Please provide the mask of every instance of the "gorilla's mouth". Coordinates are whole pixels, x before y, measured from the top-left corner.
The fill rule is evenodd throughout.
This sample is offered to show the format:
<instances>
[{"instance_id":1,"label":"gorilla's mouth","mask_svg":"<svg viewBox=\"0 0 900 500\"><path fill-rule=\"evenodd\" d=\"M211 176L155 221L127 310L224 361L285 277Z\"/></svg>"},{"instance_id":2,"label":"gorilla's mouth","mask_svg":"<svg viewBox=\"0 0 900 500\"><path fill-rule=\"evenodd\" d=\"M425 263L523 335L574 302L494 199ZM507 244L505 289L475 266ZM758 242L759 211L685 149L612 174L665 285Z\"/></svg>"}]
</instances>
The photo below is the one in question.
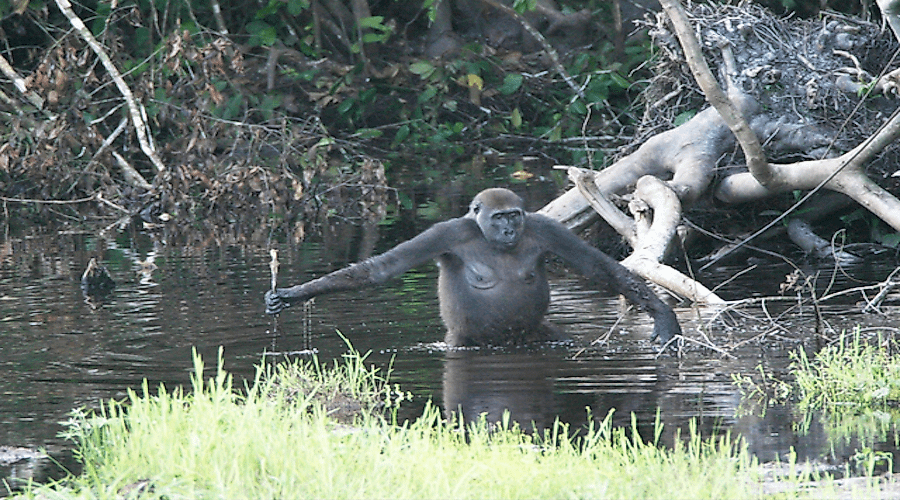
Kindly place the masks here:
<instances>
[{"instance_id":1,"label":"gorilla's mouth","mask_svg":"<svg viewBox=\"0 0 900 500\"><path fill-rule=\"evenodd\" d=\"M496 242L497 246L502 249L507 250L514 248L518 242L518 238L513 236L508 238L498 239Z\"/></svg>"}]
</instances>

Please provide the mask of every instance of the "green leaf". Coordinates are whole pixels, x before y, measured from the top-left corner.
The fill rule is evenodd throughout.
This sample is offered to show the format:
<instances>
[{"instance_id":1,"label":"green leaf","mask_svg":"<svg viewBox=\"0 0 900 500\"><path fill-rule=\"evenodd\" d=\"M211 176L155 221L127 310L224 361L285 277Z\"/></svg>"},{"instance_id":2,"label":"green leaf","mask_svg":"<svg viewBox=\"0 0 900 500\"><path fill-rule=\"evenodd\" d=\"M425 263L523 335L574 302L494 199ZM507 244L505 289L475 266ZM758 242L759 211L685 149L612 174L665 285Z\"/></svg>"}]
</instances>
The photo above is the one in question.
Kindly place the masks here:
<instances>
[{"instance_id":1,"label":"green leaf","mask_svg":"<svg viewBox=\"0 0 900 500\"><path fill-rule=\"evenodd\" d=\"M264 110L273 110L281 105L282 99L282 95L266 95L263 99L259 107Z\"/></svg>"},{"instance_id":2,"label":"green leaf","mask_svg":"<svg viewBox=\"0 0 900 500\"><path fill-rule=\"evenodd\" d=\"M890 234L883 235L880 239L880 243L887 247L894 248L898 248L900 245L900 233L894 233Z\"/></svg>"},{"instance_id":3,"label":"green leaf","mask_svg":"<svg viewBox=\"0 0 900 500\"><path fill-rule=\"evenodd\" d=\"M417 61L413 63L409 67L411 72L420 76L423 78L427 78L429 76L434 72L435 68L433 65L426 61Z\"/></svg>"},{"instance_id":4,"label":"green leaf","mask_svg":"<svg viewBox=\"0 0 900 500\"><path fill-rule=\"evenodd\" d=\"M368 128L359 129L353 136L362 139L367 139L380 137L384 134L381 130L377 129Z\"/></svg>"},{"instance_id":5,"label":"green leaf","mask_svg":"<svg viewBox=\"0 0 900 500\"><path fill-rule=\"evenodd\" d=\"M630 82L626 79L617 73L613 72L609 74L613 82L621 88L626 90L630 86Z\"/></svg>"},{"instance_id":6,"label":"green leaf","mask_svg":"<svg viewBox=\"0 0 900 500\"><path fill-rule=\"evenodd\" d=\"M335 142L334 138L330 137L322 137L316 144L315 146L316 148L329 146L334 144Z\"/></svg>"},{"instance_id":7,"label":"green leaf","mask_svg":"<svg viewBox=\"0 0 900 500\"><path fill-rule=\"evenodd\" d=\"M520 14L524 14L529 11L536 10L537 0L515 0L513 3L513 8L516 12Z\"/></svg>"},{"instance_id":8,"label":"green leaf","mask_svg":"<svg viewBox=\"0 0 900 500\"><path fill-rule=\"evenodd\" d=\"M405 125L400 126L397 131L393 140L393 144L397 145L401 143L409 136L410 132L410 128L408 124L403 124Z\"/></svg>"},{"instance_id":9,"label":"green leaf","mask_svg":"<svg viewBox=\"0 0 900 500\"><path fill-rule=\"evenodd\" d=\"M289 14L293 16L297 16L303 13L303 11L309 8L310 4L308 0L288 0L287 5L287 9Z\"/></svg>"},{"instance_id":10,"label":"green leaf","mask_svg":"<svg viewBox=\"0 0 900 500\"><path fill-rule=\"evenodd\" d=\"M385 35L376 33L367 33L363 35L362 40L364 44L376 43L384 41L386 39Z\"/></svg>"},{"instance_id":11,"label":"green leaf","mask_svg":"<svg viewBox=\"0 0 900 500\"><path fill-rule=\"evenodd\" d=\"M346 114L350 111L353 106L355 102L355 98L349 98L344 100L339 104L337 108L337 112L342 115Z\"/></svg>"},{"instance_id":12,"label":"green leaf","mask_svg":"<svg viewBox=\"0 0 900 500\"><path fill-rule=\"evenodd\" d=\"M418 103L424 103L430 100L437 95L437 88L433 86L429 86L418 96Z\"/></svg>"},{"instance_id":13,"label":"green leaf","mask_svg":"<svg viewBox=\"0 0 900 500\"><path fill-rule=\"evenodd\" d=\"M514 93L519 90L523 82L523 75L519 73L510 73L505 76L502 85L498 89L501 93L505 95L509 95Z\"/></svg>"},{"instance_id":14,"label":"green leaf","mask_svg":"<svg viewBox=\"0 0 900 500\"><path fill-rule=\"evenodd\" d=\"M696 111L692 110L688 110L678 114L675 118L674 123L675 127L682 125L688 121L696 115Z\"/></svg>"},{"instance_id":15,"label":"green leaf","mask_svg":"<svg viewBox=\"0 0 900 500\"><path fill-rule=\"evenodd\" d=\"M250 35L250 44L254 46L273 46L277 39L277 33L274 27L273 27L264 21L256 20L247 24L245 28Z\"/></svg>"},{"instance_id":16,"label":"green leaf","mask_svg":"<svg viewBox=\"0 0 900 500\"><path fill-rule=\"evenodd\" d=\"M549 138L550 142L557 142L561 140L562 130L561 124L557 123L558 124L552 128Z\"/></svg>"},{"instance_id":17,"label":"green leaf","mask_svg":"<svg viewBox=\"0 0 900 500\"><path fill-rule=\"evenodd\" d=\"M385 31L387 28L383 25L384 17L382 16L373 16L371 17L363 18L358 21L359 28L366 28L375 29L381 31Z\"/></svg>"},{"instance_id":18,"label":"green leaf","mask_svg":"<svg viewBox=\"0 0 900 500\"><path fill-rule=\"evenodd\" d=\"M570 104L569 109L572 113L579 115L585 115L587 112L587 108L584 102L579 99L577 99Z\"/></svg>"},{"instance_id":19,"label":"green leaf","mask_svg":"<svg viewBox=\"0 0 900 500\"><path fill-rule=\"evenodd\" d=\"M522 123L522 119L521 112L517 106L512 112L510 117L512 126L517 129L521 127Z\"/></svg>"}]
</instances>

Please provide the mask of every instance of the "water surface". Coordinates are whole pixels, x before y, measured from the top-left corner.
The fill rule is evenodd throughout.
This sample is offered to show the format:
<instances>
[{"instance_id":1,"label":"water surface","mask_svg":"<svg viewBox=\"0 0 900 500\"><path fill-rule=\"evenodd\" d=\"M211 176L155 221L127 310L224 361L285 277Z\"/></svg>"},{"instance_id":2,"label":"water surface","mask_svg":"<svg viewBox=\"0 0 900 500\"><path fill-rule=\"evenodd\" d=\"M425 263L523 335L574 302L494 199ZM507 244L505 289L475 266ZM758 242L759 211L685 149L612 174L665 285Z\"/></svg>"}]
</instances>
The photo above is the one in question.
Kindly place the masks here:
<instances>
[{"instance_id":1,"label":"water surface","mask_svg":"<svg viewBox=\"0 0 900 500\"><path fill-rule=\"evenodd\" d=\"M557 417L576 426L613 411L616 424L629 425L633 416L647 433L657 418L664 423L663 442L670 443L694 421L707 436L730 431L742 434L760 460L784 459L793 449L800 458L841 465L857 450L857 440L835 440L815 421L807 434L795 430L800 418L790 407L774 406L763 414L742 411L741 392L732 384L732 374L785 373L791 349L817 349L812 307L802 308L774 322L768 320L792 304L780 303L753 307L711 323L712 311L676 309L688 336L724 345L745 344L724 354L689 342L683 356L661 355L650 337L653 322L642 312L625 312L618 298L553 265L551 320L572 336L572 342L515 349L448 350L441 345L444 331L438 316L435 266L426 265L383 287L318 298L307 313L298 307L285 310L276 321L264 314L263 293L270 286L269 257L266 247L222 238L176 239L165 235L129 231L102 236L89 232L50 233L26 237L5 237L0 246L0 446L47 449L65 468L78 469L66 453L72 445L57 436L70 411L78 407L96 408L101 400L123 398L146 379L152 388L188 384L194 349L214 366L218 348L223 348L226 369L240 378L253 376L257 364L296 355L313 348L323 360L338 357L347 349L340 332L375 365L393 369L391 380L416 396L404 411L411 417L430 399L448 409L460 409L467 418L499 419L505 410L525 428L549 426ZM295 246L279 244L281 287L308 280L358 257L347 251L312 243ZM768 264L740 277L719 293L731 299L753 294L776 295L790 267ZM860 315L855 296L823 308L829 333L865 323L892 332L892 316ZM91 257L101 257L119 286L102 305L84 301L78 280ZM10 464L0 461L0 479L43 479L60 474L52 461L31 459ZM894 263L884 262L837 274L835 286L848 288L885 279ZM733 266L700 278L711 284L719 283L743 269ZM891 438L866 445L892 450ZM818 280L822 294L832 275L826 273Z\"/></svg>"}]
</instances>

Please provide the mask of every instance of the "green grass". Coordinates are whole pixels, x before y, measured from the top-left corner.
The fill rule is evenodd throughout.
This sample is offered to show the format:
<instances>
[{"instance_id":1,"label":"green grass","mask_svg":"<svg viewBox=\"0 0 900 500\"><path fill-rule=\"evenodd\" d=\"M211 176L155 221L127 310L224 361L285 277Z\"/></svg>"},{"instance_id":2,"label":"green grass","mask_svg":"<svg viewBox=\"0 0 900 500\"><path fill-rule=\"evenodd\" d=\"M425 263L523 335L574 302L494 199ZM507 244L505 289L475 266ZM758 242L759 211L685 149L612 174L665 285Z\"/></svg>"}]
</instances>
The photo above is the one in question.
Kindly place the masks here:
<instances>
[{"instance_id":1,"label":"green grass","mask_svg":"<svg viewBox=\"0 0 900 500\"><path fill-rule=\"evenodd\" d=\"M890 346L882 346L883 342L872 344L865 342L858 331L851 336L841 335L837 342L821 349L811 361L803 350L798 350L791 370L797 388L801 407L820 408L827 410L851 409L867 407L880 408L900 403L900 359L891 354Z\"/></svg>"},{"instance_id":2,"label":"green grass","mask_svg":"<svg viewBox=\"0 0 900 500\"><path fill-rule=\"evenodd\" d=\"M224 499L331 498L587 498L743 499L764 497L764 491L779 491L775 498L821 497L835 494L833 489L798 489L797 482L817 479L801 472L767 478L740 440L724 437L706 441L693 432L671 449L645 442L629 430L611 427L609 418L575 434L560 423L537 437L520 431L514 423L457 425L443 418L438 408L428 405L419 419L398 425L388 412L365 410L342 422L330 417L326 401L316 396L331 391L357 398L362 407L377 408L398 393L355 352L342 362L327 370L314 361L261 370L253 383L237 392L220 361L216 375L204 382L202 362L197 358L191 393L161 388L154 396L145 383L142 394L131 392L125 401L106 403L98 412L76 412L69 425L69 437L74 440L85 469L81 475L24 491L22 497L43 499L108 498ZM302 390L290 387L298 380Z\"/></svg>"},{"instance_id":3,"label":"green grass","mask_svg":"<svg viewBox=\"0 0 900 500\"><path fill-rule=\"evenodd\" d=\"M798 426L801 431L807 430L816 414L825 426L829 442L844 445L854 444L859 449L849 465L864 475L871 475L880 462L890 469L894 459L891 453L875 451L877 443L893 441L895 448L900 442L898 423L900 419L900 358L892 354L897 348L893 341L878 337L867 341L858 330L851 335L841 335L837 342L822 349L811 360L802 349L795 353L791 371L794 380L792 387L796 390L797 408L804 415Z\"/></svg>"}]
</instances>

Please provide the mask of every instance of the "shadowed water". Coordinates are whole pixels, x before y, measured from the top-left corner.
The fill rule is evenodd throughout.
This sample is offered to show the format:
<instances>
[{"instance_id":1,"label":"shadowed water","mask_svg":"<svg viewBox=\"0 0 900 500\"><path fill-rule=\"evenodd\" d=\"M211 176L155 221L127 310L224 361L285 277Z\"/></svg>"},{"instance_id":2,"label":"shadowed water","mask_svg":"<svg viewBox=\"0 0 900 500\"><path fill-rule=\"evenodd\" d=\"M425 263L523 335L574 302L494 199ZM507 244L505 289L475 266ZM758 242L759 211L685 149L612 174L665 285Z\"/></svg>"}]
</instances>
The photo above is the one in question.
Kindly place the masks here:
<instances>
[{"instance_id":1,"label":"shadowed water","mask_svg":"<svg viewBox=\"0 0 900 500\"><path fill-rule=\"evenodd\" d=\"M856 448L855 439L838 442L815 421L807 434L794 430L799 418L790 407L774 406L764 413L739 412L742 396L732 382L732 374L753 375L761 365L769 374L785 374L790 349L814 349L812 311L780 320L789 329L769 334L764 342L749 342L725 355L689 344L684 356L657 355L657 347L650 339L652 321L641 312L624 313L619 299L554 265L550 319L573 337L571 342L514 349L446 350L435 291L436 268L428 264L383 287L318 298L310 309L290 308L275 320L265 315L262 295L270 285L269 254L262 246L224 243L213 238L177 241L141 233L124 233L102 238L86 233L53 234L5 238L0 248L0 480L42 479L61 475L54 461L27 457L13 462L1 447L44 448L63 466L77 472L77 464L67 455L71 445L57 436L70 411L79 407L96 408L102 399L121 399L147 379L151 388L188 384L194 348L213 366L220 345L224 349L225 368L239 378L253 377L255 365L314 349L322 360L339 357L347 348L338 331L379 367L392 367L391 380L416 396L403 411L411 418L430 399L469 418L499 419L505 410L525 428L545 427L558 418L577 426L614 410L614 423L629 426L633 415L647 438L656 418L665 425L661 441L672 444L678 430L685 432L692 419L705 434L740 433L760 460L784 459L793 450L802 458L843 465ZM279 286L300 283L343 264L332 249L308 243L296 248L280 245ZM707 327L712 311L677 309L685 331L692 337L699 327L732 344L766 330L765 322L733 316L729 325ZM751 294L775 295L789 268L768 266L742 276L721 293L730 299ZM119 286L102 305L85 302L78 281L91 257L101 257ZM892 325L891 317L858 314L859 307L848 304L825 308L828 327L850 329L859 324ZM851 287L884 279L894 267L886 263L853 270L852 279L840 275L836 286ZM724 268L703 279L717 284L741 269ZM876 442L870 445L890 449L890 443Z\"/></svg>"}]
</instances>

